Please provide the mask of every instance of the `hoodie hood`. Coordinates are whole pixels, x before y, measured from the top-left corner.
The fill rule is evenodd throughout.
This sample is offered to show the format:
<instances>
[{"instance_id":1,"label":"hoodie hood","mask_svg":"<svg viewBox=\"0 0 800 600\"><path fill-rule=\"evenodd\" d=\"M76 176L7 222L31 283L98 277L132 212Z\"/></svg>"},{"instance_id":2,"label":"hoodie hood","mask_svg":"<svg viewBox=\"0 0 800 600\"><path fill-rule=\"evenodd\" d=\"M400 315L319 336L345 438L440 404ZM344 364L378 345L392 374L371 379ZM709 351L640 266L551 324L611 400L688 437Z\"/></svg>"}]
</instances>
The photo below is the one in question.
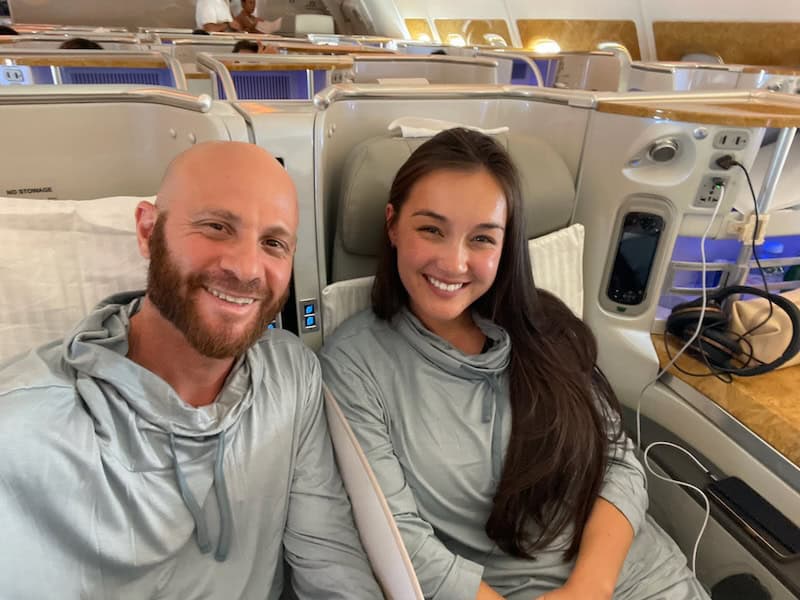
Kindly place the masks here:
<instances>
[{"instance_id":1,"label":"hoodie hood","mask_svg":"<svg viewBox=\"0 0 800 600\"><path fill-rule=\"evenodd\" d=\"M473 313L473 320L491 342L490 347L483 352L473 355L465 354L425 327L421 321L405 306L392 320L392 325L409 344L430 363L457 377L480 380L488 379L496 381L509 366L511 346L510 339L506 331L496 324Z\"/></svg>"},{"instance_id":2,"label":"hoodie hood","mask_svg":"<svg viewBox=\"0 0 800 600\"><path fill-rule=\"evenodd\" d=\"M492 423L493 430L491 451L494 479L499 482L502 471L503 460L505 451L502 432L506 414L505 403L507 383L506 371L510 363L511 343L507 332L501 327L473 312L473 320L491 342L489 348L476 355L465 354L426 328L421 321L405 306L393 319L392 324L413 349L434 366L460 379L487 384L492 393L484 393L481 408L481 423Z\"/></svg>"},{"instance_id":3,"label":"hoodie hood","mask_svg":"<svg viewBox=\"0 0 800 600\"><path fill-rule=\"evenodd\" d=\"M253 383L262 380L263 361L255 360L256 349L252 348L235 363L216 401L207 406L196 408L185 403L167 382L127 358L129 321L138 311L144 296L144 292L130 292L114 295L104 301L67 336L64 343L64 361L75 372L79 387L83 379L110 384L139 418L149 427L181 437L204 437L216 435L230 428L252 404L256 387ZM102 413L106 412L107 396L103 395L99 404L92 402L93 393L85 397L93 417L102 421Z\"/></svg>"}]
</instances>

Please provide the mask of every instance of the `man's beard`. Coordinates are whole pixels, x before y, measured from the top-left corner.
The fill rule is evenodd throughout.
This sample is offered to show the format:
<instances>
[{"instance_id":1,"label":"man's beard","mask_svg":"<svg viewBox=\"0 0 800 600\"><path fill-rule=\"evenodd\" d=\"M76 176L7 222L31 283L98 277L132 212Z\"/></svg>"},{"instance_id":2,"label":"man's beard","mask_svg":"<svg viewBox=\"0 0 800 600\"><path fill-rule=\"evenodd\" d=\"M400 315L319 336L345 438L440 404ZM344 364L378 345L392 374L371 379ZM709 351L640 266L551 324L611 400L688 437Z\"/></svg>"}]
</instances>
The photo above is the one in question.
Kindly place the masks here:
<instances>
[{"instance_id":1,"label":"man's beard","mask_svg":"<svg viewBox=\"0 0 800 600\"><path fill-rule=\"evenodd\" d=\"M183 277L173 260L166 242L165 231L165 216L159 214L149 241L150 261L148 272L147 296L163 317L174 325L184 336L189 344L202 355L210 358L221 359L235 357L244 353L258 341L285 303L289 294L288 287L277 300L272 290L256 281L244 282L229 273L214 275L206 273L193 273ZM253 321L252 327L237 336L229 326L213 330L204 323L197 306L195 297L196 293L209 293L205 288L224 290L228 294L259 298L260 307Z\"/></svg>"}]
</instances>

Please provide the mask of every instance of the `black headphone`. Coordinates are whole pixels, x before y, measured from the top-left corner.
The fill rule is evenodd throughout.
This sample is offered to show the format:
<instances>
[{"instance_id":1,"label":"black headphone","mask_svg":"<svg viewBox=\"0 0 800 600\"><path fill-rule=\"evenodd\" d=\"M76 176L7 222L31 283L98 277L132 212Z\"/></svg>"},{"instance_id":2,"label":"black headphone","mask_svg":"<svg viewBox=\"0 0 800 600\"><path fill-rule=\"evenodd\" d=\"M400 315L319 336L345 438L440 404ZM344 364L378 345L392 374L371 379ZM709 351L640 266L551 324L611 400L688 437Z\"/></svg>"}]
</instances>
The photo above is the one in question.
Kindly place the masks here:
<instances>
[{"instance_id":1,"label":"black headphone","mask_svg":"<svg viewBox=\"0 0 800 600\"><path fill-rule=\"evenodd\" d=\"M777 368L793 358L800 350L800 310L795 304L779 294L770 294L761 289L747 286L729 286L707 296L706 308L699 334L687 350L704 360L712 367L723 373L728 373L743 377L759 375ZM722 303L726 298L736 294L754 295L768 300L780 308L788 315L792 325L792 334L788 345L782 355L770 363L749 367L734 367L731 362L742 354L740 343L741 337L728 331L729 320L722 307ZM698 326L702 305L702 297L675 306L667 320L666 327L667 332L686 342L693 336Z\"/></svg>"}]
</instances>

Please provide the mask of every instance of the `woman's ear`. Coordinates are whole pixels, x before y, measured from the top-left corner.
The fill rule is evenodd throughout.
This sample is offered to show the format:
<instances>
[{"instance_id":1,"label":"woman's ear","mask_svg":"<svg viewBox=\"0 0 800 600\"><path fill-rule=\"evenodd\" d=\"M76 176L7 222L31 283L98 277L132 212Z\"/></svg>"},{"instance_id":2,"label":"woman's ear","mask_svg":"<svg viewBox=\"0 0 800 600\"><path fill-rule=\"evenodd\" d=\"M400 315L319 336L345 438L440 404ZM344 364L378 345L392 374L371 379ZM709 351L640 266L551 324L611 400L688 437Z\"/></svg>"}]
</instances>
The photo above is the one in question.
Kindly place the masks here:
<instances>
[{"instance_id":1,"label":"woman's ear","mask_svg":"<svg viewBox=\"0 0 800 600\"><path fill-rule=\"evenodd\" d=\"M393 204L386 204L385 215L385 227L392 247L396 247L396 226L395 219L396 215Z\"/></svg>"}]
</instances>

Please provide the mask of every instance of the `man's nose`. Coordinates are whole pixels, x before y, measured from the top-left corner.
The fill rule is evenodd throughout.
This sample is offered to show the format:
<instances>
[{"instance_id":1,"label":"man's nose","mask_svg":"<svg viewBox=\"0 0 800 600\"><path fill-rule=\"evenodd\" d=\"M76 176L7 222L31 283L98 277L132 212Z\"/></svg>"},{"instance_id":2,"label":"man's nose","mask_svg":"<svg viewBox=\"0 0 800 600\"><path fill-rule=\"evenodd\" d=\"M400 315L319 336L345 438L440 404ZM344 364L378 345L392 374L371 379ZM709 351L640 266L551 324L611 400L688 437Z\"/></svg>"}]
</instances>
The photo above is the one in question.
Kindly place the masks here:
<instances>
[{"instance_id":1,"label":"man's nose","mask_svg":"<svg viewBox=\"0 0 800 600\"><path fill-rule=\"evenodd\" d=\"M263 280L263 270L262 266L263 252L259 244L255 241L244 238L240 238L227 244L220 259L220 268L224 271L233 275L240 281L248 283L255 282L258 286Z\"/></svg>"}]
</instances>

